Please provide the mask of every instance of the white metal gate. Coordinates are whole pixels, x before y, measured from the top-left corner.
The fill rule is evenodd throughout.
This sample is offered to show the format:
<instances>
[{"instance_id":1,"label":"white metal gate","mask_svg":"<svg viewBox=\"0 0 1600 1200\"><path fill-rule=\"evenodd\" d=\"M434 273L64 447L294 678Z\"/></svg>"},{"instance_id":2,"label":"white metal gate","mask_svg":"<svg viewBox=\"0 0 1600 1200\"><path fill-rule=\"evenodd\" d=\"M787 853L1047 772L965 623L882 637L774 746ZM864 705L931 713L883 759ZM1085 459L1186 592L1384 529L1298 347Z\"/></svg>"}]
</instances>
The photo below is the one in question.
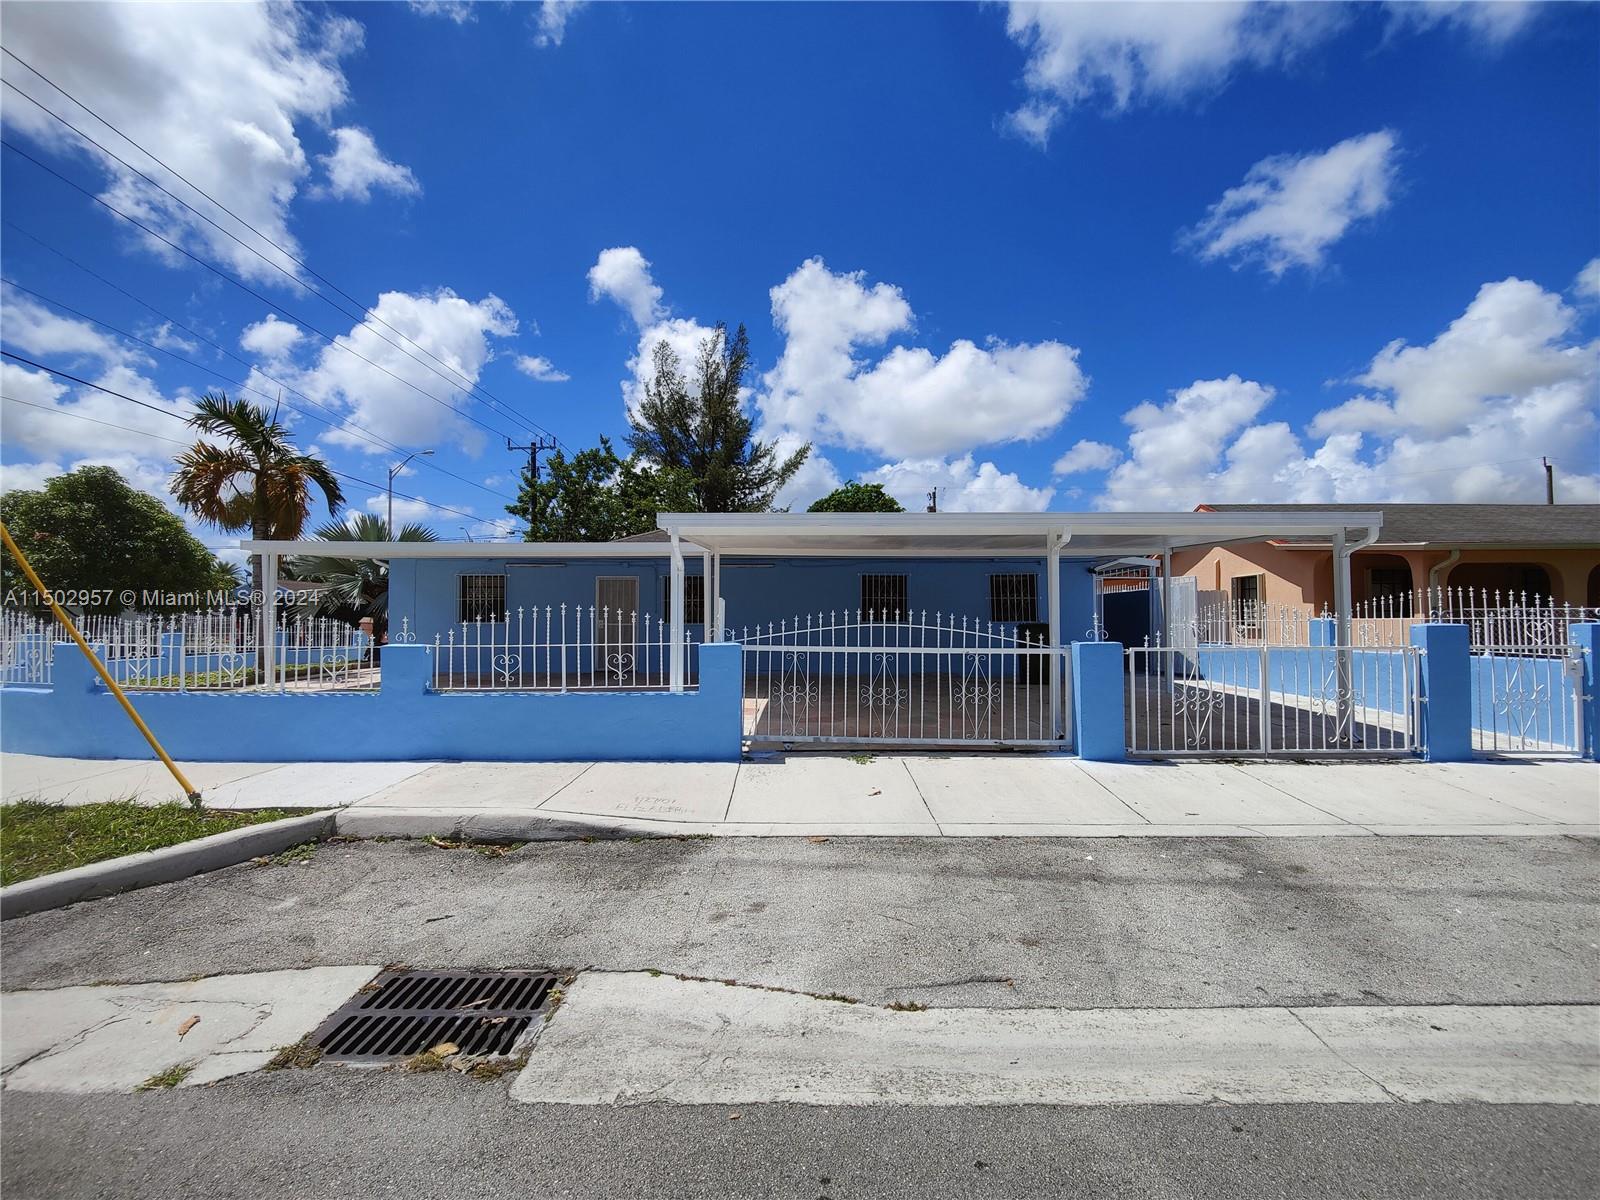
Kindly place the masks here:
<instances>
[{"instance_id":1,"label":"white metal gate","mask_svg":"<svg viewBox=\"0 0 1600 1200\"><path fill-rule=\"evenodd\" d=\"M1560 757L1581 757L1584 743L1582 690L1584 667L1581 649L1575 645L1553 644L1536 647L1516 642L1475 648L1471 659L1473 749L1482 754Z\"/></svg>"},{"instance_id":2,"label":"white metal gate","mask_svg":"<svg viewBox=\"0 0 1600 1200\"><path fill-rule=\"evenodd\" d=\"M745 740L753 744L981 745L1059 747L1070 745L1070 658L1061 647L1048 645L1015 626L941 614L900 615L845 612L809 615L727 634L743 646Z\"/></svg>"},{"instance_id":3,"label":"white metal gate","mask_svg":"<svg viewBox=\"0 0 1600 1200\"><path fill-rule=\"evenodd\" d=\"M1207 645L1168 647L1154 645L1127 649L1127 750L1135 756L1318 755L1398 755L1417 749L1420 651L1413 647L1362 648Z\"/></svg>"}]
</instances>

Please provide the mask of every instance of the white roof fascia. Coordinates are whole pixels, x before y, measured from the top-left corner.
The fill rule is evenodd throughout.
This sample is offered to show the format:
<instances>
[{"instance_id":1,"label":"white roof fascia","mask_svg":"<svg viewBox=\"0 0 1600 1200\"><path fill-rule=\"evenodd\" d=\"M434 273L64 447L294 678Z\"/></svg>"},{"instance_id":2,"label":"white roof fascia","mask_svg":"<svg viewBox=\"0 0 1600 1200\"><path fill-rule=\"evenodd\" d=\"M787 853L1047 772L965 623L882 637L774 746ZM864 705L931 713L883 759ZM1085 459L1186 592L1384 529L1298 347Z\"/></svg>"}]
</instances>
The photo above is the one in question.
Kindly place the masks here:
<instances>
[{"instance_id":1,"label":"white roof fascia","mask_svg":"<svg viewBox=\"0 0 1600 1200\"><path fill-rule=\"evenodd\" d=\"M243 553L355 559L570 558L630 559L671 556L671 545L666 542L528 542L508 543L477 542L291 541L262 541L246 540L239 543ZM684 553L697 554L706 552L701 546L683 543Z\"/></svg>"}]
</instances>

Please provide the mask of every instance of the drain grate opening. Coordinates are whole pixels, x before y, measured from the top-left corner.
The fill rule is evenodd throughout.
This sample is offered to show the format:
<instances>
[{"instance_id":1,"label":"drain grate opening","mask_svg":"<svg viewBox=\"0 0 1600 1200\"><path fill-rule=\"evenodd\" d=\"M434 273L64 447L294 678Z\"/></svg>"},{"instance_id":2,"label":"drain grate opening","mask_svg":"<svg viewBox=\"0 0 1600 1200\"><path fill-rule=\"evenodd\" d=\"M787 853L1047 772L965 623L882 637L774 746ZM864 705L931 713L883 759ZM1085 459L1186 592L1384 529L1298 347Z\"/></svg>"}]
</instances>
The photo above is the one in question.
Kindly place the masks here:
<instances>
[{"instance_id":1,"label":"drain grate opening","mask_svg":"<svg viewBox=\"0 0 1600 1200\"><path fill-rule=\"evenodd\" d=\"M466 972L445 970L404 970L387 972L332 1014L312 1036L326 1061L379 1062L409 1058L443 1042L455 1043L461 1054L471 1056L506 1056L535 1019L540 1019L558 978L553 974L531 971Z\"/></svg>"}]
</instances>

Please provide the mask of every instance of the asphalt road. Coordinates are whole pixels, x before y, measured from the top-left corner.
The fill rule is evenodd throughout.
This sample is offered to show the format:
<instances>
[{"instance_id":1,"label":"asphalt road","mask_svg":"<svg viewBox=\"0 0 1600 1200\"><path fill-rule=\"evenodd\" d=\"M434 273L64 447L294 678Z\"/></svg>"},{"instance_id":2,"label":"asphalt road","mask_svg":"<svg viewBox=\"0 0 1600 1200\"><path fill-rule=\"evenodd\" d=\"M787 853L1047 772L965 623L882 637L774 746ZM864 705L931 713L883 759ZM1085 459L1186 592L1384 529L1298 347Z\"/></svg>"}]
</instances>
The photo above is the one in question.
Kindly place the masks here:
<instances>
[{"instance_id":1,"label":"asphalt road","mask_svg":"<svg viewBox=\"0 0 1600 1200\"><path fill-rule=\"evenodd\" d=\"M501 859L413 842L330 844L299 864L239 868L3 923L5 988L177 979L198 975L333 964L404 962L421 967L539 966L661 970L860 997L959 1006L1213 1006L1340 1003L1593 1003L1599 971L1600 843L1590 838L1126 839L745 839L531 844Z\"/></svg>"},{"instance_id":2,"label":"asphalt road","mask_svg":"<svg viewBox=\"0 0 1600 1200\"><path fill-rule=\"evenodd\" d=\"M1132 1006L1409 1003L1593 1003L1599 997L1597 842L1565 838L1317 839L1213 840L745 840L539 844L499 858L414 843L327 844L302 864L247 867L3 923L4 987L38 987L346 963L643 968L927 1005ZM1037 1196L1130 1197L1570 1197L1600 1191L1600 1107L1363 1104L1359 1105L882 1108L520 1105L507 1100L508 1081L324 1067L246 1076L209 1087L130 1095L4 1094L0 1179L10 1197L704 1196L853 1197Z\"/></svg>"},{"instance_id":3,"label":"asphalt road","mask_svg":"<svg viewBox=\"0 0 1600 1200\"><path fill-rule=\"evenodd\" d=\"M253 1076L203 1089L131 1096L7 1095L0 1171L10 1200L56 1197L249 1197L253 1200L378 1197L778 1197L789 1198L998 1197L1171 1198L1175 1200L1427 1198L1590 1197L1600 1188L1594 1108L1460 1105L874 1109L774 1105L741 1109L657 1105L634 1109L509 1105L504 1082L319 1068Z\"/></svg>"}]
</instances>

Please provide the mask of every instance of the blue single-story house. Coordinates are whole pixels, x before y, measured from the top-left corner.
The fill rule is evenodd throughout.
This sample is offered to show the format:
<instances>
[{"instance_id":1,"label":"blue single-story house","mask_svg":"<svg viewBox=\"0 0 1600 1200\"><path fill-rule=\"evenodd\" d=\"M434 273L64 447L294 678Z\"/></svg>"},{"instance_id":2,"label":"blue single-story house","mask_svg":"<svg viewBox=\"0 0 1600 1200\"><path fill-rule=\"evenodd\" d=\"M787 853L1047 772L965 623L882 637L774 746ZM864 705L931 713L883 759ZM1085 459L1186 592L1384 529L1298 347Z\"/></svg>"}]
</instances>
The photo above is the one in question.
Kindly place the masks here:
<instances>
[{"instance_id":1,"label":"blue single-story house","mask_svg":"<svg viewBox=\"0 0 1600 1200\"><path fill-rule=\"evenodd\" d=\"M1379 535L1380 513L1295 511L1162 513L662 514L653 534L611 543L341 543L339 555L385 561L389 579L387 644L371 647L356 633L306 649L276 636L242 648L249 669L233 675L190 668L187 633L176 633L169 666L122 681L177 757L242 761L404 759L733 759L750 748L828 744L1069 750L1088 757L1188 754L1470 754L1479 712L1517 717L1519 744L1532 752L1586 752L1593 727L1590 648L1556 662L1517 659L1508 686L1486 689L1471 668L1466 625L1418 624L1406 644L1357 645L1350 626L1350 556ZM1171 574L1173 552L1193 547L1315 535L1334 547L1336 614L1309 620L1295 643L1207 641L1193 582ZM0 747L32 753L116 757L140 753L138 735L75 651L1 687ZM327 552L326 542L243 542L262 561L265 607L245 628L278 628L281 559ZM1555 699L1518 700L1530 678ZM1572 635L1587 648L1600 627L1589 623ZM28 646L7 652L26 666Z\"/></svg>"}]
</instances>

